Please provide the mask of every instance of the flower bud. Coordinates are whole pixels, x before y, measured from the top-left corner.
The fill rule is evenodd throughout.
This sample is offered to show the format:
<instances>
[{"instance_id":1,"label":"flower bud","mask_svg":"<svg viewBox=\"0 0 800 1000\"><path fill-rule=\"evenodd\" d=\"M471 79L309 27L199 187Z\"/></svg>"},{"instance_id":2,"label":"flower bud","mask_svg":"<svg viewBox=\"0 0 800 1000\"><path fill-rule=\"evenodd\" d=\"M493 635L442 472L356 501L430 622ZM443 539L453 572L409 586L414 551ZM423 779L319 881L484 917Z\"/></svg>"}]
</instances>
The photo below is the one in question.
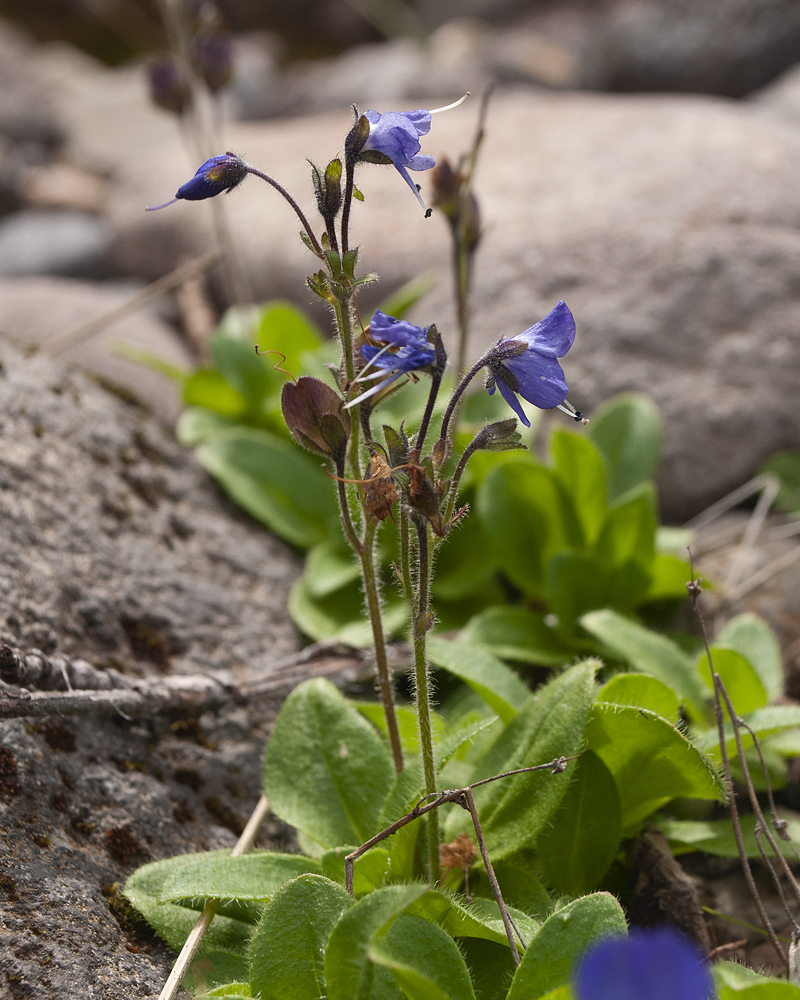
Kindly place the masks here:
<instances>
[{"instance_id":1,"label":"flower bud","mask_svg":"<svg viewBox=\"0 0 800 1000\"><path fill-rule=\"evenodd\" d=\"M475 436L470 446L471 451L483 450L498 451L524 449L525 445L521 441L521 436L517 429L517 418L509 418L483 427Z\"/></svg>"},{"instance_id":2,"label":"flower bud","mask_svg":"<svg viewBox=\"0 0 800 1000\"><path fill-rule=\"evenodd\" d=\"M181 69L170 54L161 54L152 58L147 65L147 73L151 100L158 106L174 114L180 115L186 110L190 103L190 91L188 83Z\"/></svg>"},{"instance_id":3,"label":"flower bud","mask_svg":"<svg viewBox=\"0 0 800 1000\"><path fill-rule=\"evenodd\" d=\"M226 31L216 31L196 38L193 43L191 53L192 62L198 72L202 77L211 93L216 93L229 83L233 74L233 50L231 36Z\"/></svg>"},{"instance_id":4,"label":"flower bud","mask_svg":"<svg viewBox=\"0 0 800 1000\"><path fill-rule=\"evenodd\" d=\"M332 457L338 468L343 464L351 427L350 416L343 408L342 401L335 391L318 379L302 376L296 383L287 382L283 388L281 400L282 411L287 426L300 445L319 454Z\"/></svg>"},{"instance_id":5,"label":"flower bud","mask_svg":"<svg viewBox=\"0 0 800 1000\"><path fill-rule=\"evenodd\" d=\"M344 144L345 159L349 162L354 162L366 143L370 133L370 123L365 115L361 115L357 120L346 137Z\"/></svg>"}]
</instances>

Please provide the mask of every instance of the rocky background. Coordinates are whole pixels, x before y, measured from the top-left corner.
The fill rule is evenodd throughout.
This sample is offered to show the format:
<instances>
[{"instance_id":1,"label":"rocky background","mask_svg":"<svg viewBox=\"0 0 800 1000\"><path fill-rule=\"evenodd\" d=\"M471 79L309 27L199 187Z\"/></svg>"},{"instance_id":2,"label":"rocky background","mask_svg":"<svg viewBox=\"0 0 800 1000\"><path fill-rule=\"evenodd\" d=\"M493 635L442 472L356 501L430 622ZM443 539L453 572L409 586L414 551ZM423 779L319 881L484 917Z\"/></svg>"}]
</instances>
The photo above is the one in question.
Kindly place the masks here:
<instances>
[{"instance_id":1,"label":"rocky background","mask_svg":"<svg viewBox=\"0 0 800 1000\"><path fill-rule=\"evenodd\" d=\"M666 519L679 524L749 478L775 449L800 446L796 389L800 359L800 7L792 0L573 0L441 0L376 6L339 0L219 0L233 34L236 74L225 92L219 152L233 148L280 180L310 212L313 201L305 156L324 162L336 154L350 122L349 104L381 110L444 105L469 89L477 98L436 120L423 151L456 159L472 139L482 87L496 82L476 184L485 228L477 262L471 349L523 330L564 297L577 317L579 336L569 358L570 398L586 413L620 390L645 391L657 401L664 419L666 445L659 486ZM227 301L224 279L217 271L68 343L66 335L128 303L140 289L213 245L212 204L178 204L156 215L142 209L167 200L198 166L173 116L148 102L144 64L165 42L154 5L113 0L87 7L70 0L2 0L0 47L0 642L81 659L136 681L202 673L229 685L264 677L302 644L283 610L298 558L231 506L170 435L180 404L172 383L112 351L122 341L188 368ZM0 996L110 998L158 996L171 956L124 905L115 885L146 859L233 843L258 798L260 755L276 703L266 700L220 711L142 719L118 715L0 720ZM446 226L440 215L426 221L394 170L364 167L352 226L366 266L383 276L367 307L408 279L430 270L437 283L417 307L416 320L454 329ZM254 178L223 204L253 299L281 296L310 307L304 276L312 260L298 239L296 218ZM800 694L795 568L741 598L769 618L785 642L792 694ZM752 569L783 556L792 542L778 527L750 557ZM271 821L262 836L280 846L286 833Z\"/></svg>"}]
</instances>

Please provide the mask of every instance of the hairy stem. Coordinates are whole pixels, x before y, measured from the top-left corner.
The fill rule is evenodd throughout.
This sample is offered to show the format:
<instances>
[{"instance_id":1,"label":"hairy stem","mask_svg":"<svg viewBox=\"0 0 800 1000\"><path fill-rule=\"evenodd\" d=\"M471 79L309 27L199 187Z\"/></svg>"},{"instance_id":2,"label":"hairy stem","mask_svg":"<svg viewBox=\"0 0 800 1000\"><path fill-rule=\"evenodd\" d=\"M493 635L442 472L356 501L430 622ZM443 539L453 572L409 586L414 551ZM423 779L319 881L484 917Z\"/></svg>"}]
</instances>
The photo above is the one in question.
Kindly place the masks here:
<instances>
[{"instance_id":1,"label":"hairy stem","mask_svg":"<svg viewBox=\"0 0 800 1000\"><path fill-rule=\"evenodd\" d=\"M418 539L418 558L417 601L413 623L413 640L415 693L421 754L425 787L428 794L436 794L436 772L432 733L431 710L430 677L426 653L426 636L431 624L429 607L430 591L430 566L427 521L415 519ZM431 879L435 883L439 878L439 834L437 813L431 812L428 822L429 862Z\"/></svg>"},{"instance_id":2,"label":"hairy stem","mask_svg":"<svg viewBox=\"0 0 800 1000\"><path fill-rule=\"evenodd\" d=\"M365 596L372 629L380 692L385 714L394 767L398 774L402 772L404 764L395 707L391 673L389 669L382 618L380 598L374 562L374 540L378 522L373 518L369 518L365 527L364 540L359 553Z\"/></svg>"},{"instance_id":3,"label":"hairy stem","mask_svg":"<svg viewBox=\"0 0 800 1000\"><path fill-rule=\"evenodd\" d=\"M351 157L346 157L345 162L345 189L342 206L341 229L341 237L342 255L346 254L349 249L349 220L353 197L355 161Z\"/></svg>"},{"instance_id":4,"label":"hairy stem","mask_svg":"<svg viewBox=\"0 0 800 1000\"><path fill-rule=\"evenodd\" d=\"M453 393L443 418L440 435L440 439L446 439L448 435L450 423L460 401L462 395L472 380L486 364L486 358L481 358L471 367L461 379Z\"/></svg>"}]
</instances>

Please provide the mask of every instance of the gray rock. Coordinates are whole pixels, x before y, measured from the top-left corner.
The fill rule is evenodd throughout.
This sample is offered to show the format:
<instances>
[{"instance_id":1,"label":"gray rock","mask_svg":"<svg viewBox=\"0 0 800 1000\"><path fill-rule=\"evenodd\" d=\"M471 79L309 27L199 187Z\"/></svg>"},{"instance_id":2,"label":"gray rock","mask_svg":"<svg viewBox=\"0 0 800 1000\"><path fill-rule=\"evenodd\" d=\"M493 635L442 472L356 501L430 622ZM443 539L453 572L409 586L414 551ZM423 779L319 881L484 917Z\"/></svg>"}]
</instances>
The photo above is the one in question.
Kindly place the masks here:
<instances>
[{"instance_id":1,"label":"gray rock","mask_svg":"<svg viewBox=\"0 0 800 1000\"><path fill-rule=\"evenodd\" d=\"M765 108L771 109L777 113L791 117L796 121L800 119L800 64L793 66L768 86L751 95L751 100Z\"/></svg>"},{"instance_id":2,"label":"gray rock","mask_svg":"<svg viewBox=\"0 0 800 1000\"><path fill-rule=\"evenodd\" d=\"M599 43L605 54L606 79L599 84L613 90L660 90L715 93L737 98L763 86L796 61L800 45L800 7L792 0L768 0L764 2L749 0L717 0L713 3L697 3L692 0L616 0L598 20Z\"/></svg>"},{"instance_id":3,"label":"gray rock","mask_svg":"<svg viewBox=\"0 0 800 1000\"><path fill-rule=\"evenodd\" d=\"M26 356L0 340L0 401L2 446L0 478L0 641L84 657L100 668L113 667L134 677L203 672L227 681L264 676L271 661L296 649L297 637L284 609L289 587L298 570L297 560L263 530L226 502L193 460L151 416L40 355ZM16 998L57 996L72 1000L157 996L173 958L121 899L115 885L146 860L232 844L259 797L262 744L276 705L258 705L199 717L136 722L120 717L51 718L40 722L0 721L0 909L0 995ZM286 829L270 820L260 843L289 848Z\"/></svg>"},{"instance_id":4,"label":"gray rock","mask_svg":"<svg viewBox=\"0 0 800 1000\"><path fill-rule=\"evenodd\" d=\"M90 214L70 211L57 212L25 210L12 214L0 220L0 276L56 275L66 277L105 278L113 274L111 261L112 235L107 221Z\"/></svg>"},{"instance_id":5,"label":"gray rock","mask_svg":"<svg viewBox=\"0 0 800 1000\"><path fill-rule=\"evenodd\" d=\"M115 321L93 335L65 349L63 358L137 399L163 420L174 423L182 407L179 386L155 370L118 354L117 347L124 345L138 349L184 369L194 366L194 358L174 329L150 309L136 312ZM22 278L0 281L0 334L26 348L40 348L57 336L71 332L129 302L138 289L131 285L105 285L58 278Z\"/></svg>"}]
</instances>

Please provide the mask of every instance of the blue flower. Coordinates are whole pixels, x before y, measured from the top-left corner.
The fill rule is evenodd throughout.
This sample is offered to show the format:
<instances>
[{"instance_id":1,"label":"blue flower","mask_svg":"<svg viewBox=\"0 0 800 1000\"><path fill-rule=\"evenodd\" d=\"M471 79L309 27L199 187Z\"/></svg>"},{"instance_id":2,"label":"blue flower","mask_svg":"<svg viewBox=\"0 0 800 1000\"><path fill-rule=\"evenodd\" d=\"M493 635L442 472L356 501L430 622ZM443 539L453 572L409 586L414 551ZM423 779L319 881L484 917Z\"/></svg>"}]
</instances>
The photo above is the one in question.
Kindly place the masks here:
<instances>
[{"instance_id":1,"label":"blue flower","mask_svg":"<svg viewBox=\"0 0 800 1000\"><path fill-rule=\"evenodd\" d=\"M422 206L428 211L414 183L408 174L408 170L421 171L435 167L435 160L432 156L421 155L419 137L427 134L431 128L431 115L459 106L469 94L449 106L429 111L420 109L408 112L387 112L382 114L373 110L367 110L364 116L369 123L369 132L359 154L374 153L387 158L394 165L413 192Z\"/></svg>"},{"instance_id":2,"label":"blue flower","mask_svg":"<svg viewBox=\"0 0 800 1000\"><path fill-rule=\"evenodd\" d=\"M662 926L644 931L633 930L628 937L605 940L589 949L579 966L575 982L575 990L578 1000L685 1000L709 1000L713 995L713 980L706 964L694 944L672 927Z\"/></svg>"},{"instance_id":3,"label":"blue flower","mask_svg":"<svg viewBox=\"0 0 800 1000\"><path fill-rule=\"evenodd\" d=\"M577 420L584 419L566 400L568 390L563 370L557 359L564 356L572 346L575 335L575 324L573 316L564 302L560 301L547 316L513 339L502 339L487 355L486 367L489 371L488 391L492 395L497 387L506 401L517 414L525 426L530 425L516 394L542 409L558 407Z\"/></svg>"},{"instance_id":4,"label":"blue flower","mask_svg":"<svg viewBox=\"0 0 800 1000\"><path fill-rule=\"evenodd\" d=\"M371 320L369 330L372 339L384 344L381 348L371 345L362 345L361 352L366 364L356 381L360 383L378 380L376 384L346 404L348 408L378 393L405 374L431 366L436 358L436 351L427 338L428 327L422 328L387 315L378 310Z\"/></svg>"},{"instance_id":5,"label":"blue flower","mask_svg":"<svg viewBox=\"0 0 800 1000\"><path fill-rule=\"evenodd\" d=\"M231 191L245 179L250 169L247 162L233 152L227 153L210 158L198 169L195 175L178 189L175 198L165 204L145 209L149 211L158 210L173 204L178 200L195 201L213 197L225 191Z\"/></svg>"}]
</instances>

